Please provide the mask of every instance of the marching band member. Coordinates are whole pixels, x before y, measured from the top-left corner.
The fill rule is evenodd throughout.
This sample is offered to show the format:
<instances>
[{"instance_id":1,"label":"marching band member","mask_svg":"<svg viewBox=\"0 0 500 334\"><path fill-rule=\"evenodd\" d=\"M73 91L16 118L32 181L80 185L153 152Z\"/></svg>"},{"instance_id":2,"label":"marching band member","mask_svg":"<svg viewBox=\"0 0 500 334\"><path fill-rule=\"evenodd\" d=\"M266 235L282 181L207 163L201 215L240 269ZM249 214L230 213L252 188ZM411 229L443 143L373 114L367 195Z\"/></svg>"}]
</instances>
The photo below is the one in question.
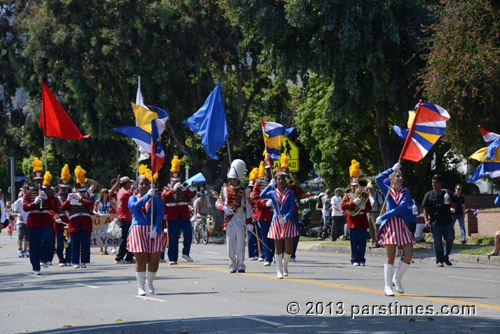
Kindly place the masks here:
<instances>
[{"instance_id":1,"label":"marching band member","mask_svg":"<svg viewBox=\"0 0 500 334\"><path fill-rule=\"evenodd\" d=\"M377 225L381 224L377 236L377 242L381 245L385 246L387 255L384 270L385 286L384 291L387 296L395 296L392 287L393 283L397 292L404 293L404 290L401 284L401 280L409 265L413 256L413 243L416 242L409 229L409 223L406 217L408 203L410 200L410 192L406 189L402 187L403 181L403 176L400 168L400 164L396 163L393 167L388 169L376 177L376 183L380 190L383 192L384 196L390 191L387 201L386 208L386 212L377 218ZM392 276L396 251L398 246L402 247L404 252L404 257L399 263L394 276ZM384 181L388 176L390 181L394 180L393 186L389 189L389 187Z\"/></svg>"},{"instance_id":2,"label":"marching band member","mask_svg":"<svg viewBox=\"0 0 500 334\"><path fill-rule=\"evenodd\" d=\"M150 295L155 292L153 282L159 267L161 251L165 249L167 241L162 226L164 210L161 198L155 195L155 189L150 186L151 180L158 176L157 174L153 177L150 170L144 165L139 166L139 176L137 182L137 186L139 194L130 198L128 203L132 216L132 223L127 241L127 247L130 252L133 252L136 259L136 275L138 286L138 295L143 296L146 294L145 289L145 282Z\"/></svg>"},{"instance_id":3,"label":"marching band member","mask_svg":"<svg viewBox=\"0 0 500 334\"><path fill-rule=\"evenodd\" d=\"M61 172L61 177L58 181L59 193L55 194L58 201L59 208L57 212L60 222L56 219L54 223L54 229L56 233L57 253L58 258L60 267L69 266L71 265L71 247L65 244L66 242L65 233L69 233L68 230L69 222L69 218L66 211L61 209L63 203L67 200L69 193L68 191L70 176L69 168L67 164L65 164Z\"/></svg>"},{"instance_id":4,"label":"marching band member","mask_svg":"<svg viewBox=\"0 0 500 334\"><path fill-rule=\"evenodd\" d=\"M166 206L165 215L165 220L167 220L168 238L168 249L167 253L169 260L169 264L173 265L177 264L178 256L178 247L179 231L182 227L183 235L183 245L182 258L189 262L193 262L193 259L189 256L193 232L190 220L190 213L188 203L195 195L192 191L182 186L180 175L180 161L177 156L174 156L170 172L170 188L165 187L161 197Z\"/></svg>"},{"instance_id":5,"label":"marching band member","mask_svg":"<svg viewBox=\"0 0 500 334\"><path fill-rule=\"evenodd\" d=\"M229 186L223 188L216 205L219 210L224 212L225 218L223 227L226 231L226 236L227 248L229 260L229 273L239 272L244 273L246 269L244 262L245 252L245 225L249 228L253 225L251 217L251 206L249 200L249 193L248 189L240 185L241 180L246 170L246 165L242 160L237 159L232 162L230 170L228 174Z\"/></svg>"},{"instance_id":6,"label":"marching band member","mask_svg":"<svg viewBox=\"0 0 500 334\"><path fill-rule=\"evenodd\" d=\"M270 266L274 255L272 250L274 249L274 240L267 237L270 228L273 215L272 208L272 200L265 200L260 197L262 190L268 186L271 179L271 167L268 161L261 162L258 176L251 194L251 199L255 209L255 213L257 221L257 231L260 239L267 245L261 248L261 254L258 261L265 261L263 266Z\"/></svg>"},{"instance_id":7,"label":"marching band member","mask_svg":"<svg viewBox=\"0 0 500 334\"><path fill-rule=\"evenodd\" d=\"M268 238L274 239L275 249L275 258L277 270L277 278L280 279L289 275L287 266L292 254L292 250L293 238L299 234L296 226L292 219L295 207L295 195L293 191L287 187L286 174L286 170L280 167L278 172L265 189L261 192L260 197L263 199L271 199L274 210L271 226L268 233ZM283 245L283 238L285 246L285 253L282 257Z\"/></svg>"},{"instance_id":8,"label":"marching band member","mask_svg":"<svg viewBox=\"0 0 500 334\"><path fill-rule=\"evenodd\" d=\"M256 236L249 231L254 231L258 237L259 233L255 225L254 219L256 215L255 212L255 205L251 200L252 212L252 226L247 226L249 229L247 234L248 242L248 253L250 261L255 261L259 259L261 252L261 247L265 247L260 245L258 240ZM248 186L250 194L255 186L255 181L258 175L258 168L254 168L249 175L249 184Z\"/></svg>"},{"instance_id":9,"label":"marching band member","mask_svg":"<svg viewBox=\"0 0 500 334\"><path fill-rule=\"evenodd\" d=\"M34 187L28 191L23 201L23 209L29 213L27 220L27 227L30 239L30 261L32 265L34 275L40 275L40 260L44 268L48 268L49 254L49 248L50 236L55 214L58 208L57 200L50 187L41 188L44 178L42 175L42 162L36 157L32 164L34 169L33 176Z\"/></svg>"},{"instance_id":10,"label":"marching band member","mask_svg":"<svg viewBox=\"0 0 500 334\"><path fill-rule=\"evenodd\" d=\"M98 185L96 181L85 178L85 171L78 165L74 171L77 182L74 187L74 192L68 195L67 200L61 205L61 210L69 212L69 227L72 261L75 269L88 267L86 266L90 261L90 243L93 224L92 220L90 216L93 208L93 201L89 198L93 190L87 191L86 186L86 182L93 184L92 189Z\"/></svg>"},{"instance_id":11,"label":"marching band member","mask_svg":"<svg viewBox=\"0 0 500 334\"><path fill-rule=\"evenodd\" d=\"M352 159L352 164L349 169L351 178L350 181L351 191L345 194L341 204L341 208L346 214L347 226L349 230L351 249L351 262L353 266L365 266L366 261L365 257L367 234L367 230L369 226L367 217L367 213L371 211L371 207L367 193L357 188L360 186L358 178L360 174L359 169L359 163Z\"/></svg>"}]
</instances>

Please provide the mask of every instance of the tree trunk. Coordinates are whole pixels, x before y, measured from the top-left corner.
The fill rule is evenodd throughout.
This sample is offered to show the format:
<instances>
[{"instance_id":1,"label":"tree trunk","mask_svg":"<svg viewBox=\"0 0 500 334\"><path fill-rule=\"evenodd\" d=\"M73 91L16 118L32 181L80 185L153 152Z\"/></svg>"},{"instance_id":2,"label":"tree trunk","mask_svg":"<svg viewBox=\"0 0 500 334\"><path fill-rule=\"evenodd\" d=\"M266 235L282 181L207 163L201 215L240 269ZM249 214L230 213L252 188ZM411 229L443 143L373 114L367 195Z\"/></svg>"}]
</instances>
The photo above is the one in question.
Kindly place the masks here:
<instances>
[{"instance_id":1,"label":"tree trunk","mask_svg":"<svg viewBox=\"0 0 500 334\"><path fill-rule=\"evenodd\" d=\"M376 128L378 143L382 158L384 169L392 167L397 161L400 153L397 149L396 145L392 141L389 134L389 126L388 121L380 111L378 107L375 110L375 118Z\"/></svg>"}]
</instances>

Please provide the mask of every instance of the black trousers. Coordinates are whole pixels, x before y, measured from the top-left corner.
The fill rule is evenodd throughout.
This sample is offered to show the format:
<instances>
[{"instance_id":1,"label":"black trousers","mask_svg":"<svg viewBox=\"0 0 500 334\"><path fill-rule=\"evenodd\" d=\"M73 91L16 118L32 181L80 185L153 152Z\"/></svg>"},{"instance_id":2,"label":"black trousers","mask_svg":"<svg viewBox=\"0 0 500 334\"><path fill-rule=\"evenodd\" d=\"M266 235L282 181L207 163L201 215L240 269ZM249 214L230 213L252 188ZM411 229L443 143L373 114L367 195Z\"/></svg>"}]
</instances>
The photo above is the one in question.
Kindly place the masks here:
<instances>
[{"instance_id":1,"label":"black trousers","mask_svg":"<svg viewBox=\"0 0 500 334\"><path fill-rule=\"evenodd\" d=\"M128 232L130 228L132 222L128 222L120 218L119 222L122 232L122 236L120 240L120 244L119 249L116 255L115 261L119 261L125 258L126 261L129 261L133 259L133 253L128 252L127 249L127 242Z\"/></svg>"}]
</instances>

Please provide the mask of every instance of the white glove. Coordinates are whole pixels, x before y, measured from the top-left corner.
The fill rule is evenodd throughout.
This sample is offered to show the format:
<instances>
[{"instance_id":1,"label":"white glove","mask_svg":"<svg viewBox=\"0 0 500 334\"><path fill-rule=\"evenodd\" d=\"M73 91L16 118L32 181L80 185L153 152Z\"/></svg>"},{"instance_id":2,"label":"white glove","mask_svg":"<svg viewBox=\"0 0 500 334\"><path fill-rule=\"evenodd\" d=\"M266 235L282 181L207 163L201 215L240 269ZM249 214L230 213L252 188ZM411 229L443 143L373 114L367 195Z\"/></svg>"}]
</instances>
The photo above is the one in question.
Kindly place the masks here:
<instances>
[{"instance_id":1,"label":"white glove","mask_svg":"<svg viewBox=\"0 0 500 334\"><path fill-rule=\"evenodd\" d=\"M250 224L247 224L247 227L248 231L253 232L254 228L254 226Z\"/></svg>"},{"instance_id":2,"label":"white glove","mask_svg":"<svg viewBox=\"0 0 500 334\"><path fill-rule=\"evenodd\" d=\"M152 188L147 192L148 195L153 196L154 196L155 192L155 190L156 189Z\"/></svg>"},{"instance_id":3,"label":"white glove","mask_svg":"<svg viewBox=\"0 0 500 334\"><path fill-rule=\"evenodd\" d=\"M156 230L154 230L150 232L150 237L151 239L155 239L158 233L157 234Z\"/></svg>"},{"instance_id":4,"label":"white glove","mask_svg":"<svg viewBox=\"0 0 500 334\"><path fill-rule=\"evenodd\" d=\"M43 191L40 191L40 192L39 196L44 200L48 199L47 198L47 194Z\"/></svg>"},{"instance_id":5,"label":"white glove","mask_svg":"<svg viewBox=\"0 0 500 334\"><path fill-rule=\"evenodd\" d=\"M279 219L279 223L281 224L285 224L287 221L287 219L283 217Z\"/></svg>"},{"instance_id":6,"label":"white glove","mask_svg":"<svg viewBox=\"0 0 500 334\"><path fill-rule=\"evenodd\" d=\"M400 163L398 161L392 168L394 172L398 171L401 167Z\"/></svg>"},{"instance_id":7,"label":"white glove","mask_svg":"<svg viewBox=\"0 0 500 334\"><path fill-rule=\"evenodd\" d=\"M270 181L269 185L270 184L273 188L276 187L276 180L274 178Z\"/></svg>"},{"instance_id":8,"label":"white glove","mask_svg":"<svg viewBox=\"0 0 500 334\"><path fill-rule=\"evenodd\" d=\"M73 194L73 198L74 200L78 200L81 199L81 194L78 192L74 193Z\"/></svg>"},{"instance_id":9,"label":"white glove","mask_svg":"<svg viewBox=\"0 0 500 334\"><path fill-rule=\"evenodd\" d=\"M266 203L266 207L272 207L273 206L272 201L270 198Z\"/></svg>"},{"instance_id":10,"label":"white glove","mask_svg":"<svg viewBox=\"0 0 500 334\"><path fill-rule=\"evenodd\" d=\"M58 217L55 221L57 222L55 223L62 224L62 220L59 218Z\"/></svg>"},{"instance_id":11,"label":"white glove","mask_svg":"<svg viewBox=\"0 0 500 334\"><path fill-rule=\"evenodd\" d=\"M357 205L361 203L361 198L358 197L353 200L353 204Z\"/></svg>"},{"instance_id":12,"label":"white glove","mask_svg":"<svg viewBox=\"0 0 500 334\"><path fill-rule=\"evenodd\" d=\"M40 203L42 200L40 196L37 196L35 199L34 204L36 205L40 204Z\"/></svg>"},{"instance_id":13,"label":"white glove","mask_svg":"<svg viewBox=\"0 0 500 334\"><path fill-rule=\"evenodd\" d=\"M444 203L445 205L449 205L450 196L446 190L446 192L444 196Z\"/></svg>"},{"instance_id":14,"label":"white glove","mask_svg":"<svg viewBox=\"0 0 500 334\"><path fill-rule=\"evenodd\" d=\"M382 221L381 217L379 217L381 216L377 217L376 221L376 225L380 225Z\"/></svg>"},{"instance_id":15,"label":"white glove","mask_svg":"<svg viewBox=\"0 0 500 334\"><path fill-rule=\"evenodd\" d=\"M361 211L362 210L365 210L366 206L363 202L360 206Z\"/></svg>"},{"instance_id":16,"label":"white glove","mask_svg":"<svg viewBox=\"0 0 500 334\"><path fill-rule=\"evenodd\" d=\"M225 206L224 205L223 210L224 212L227 216L232 215L234 214L233 209L231 207Z\"/></svg>"},{"instance_id":17,"label":"white glove","mask_svg":"<svg viewBox=\"0 0 500 334\"><path fill-rule=\"evenodd\" d=\"M176 183L173 189L175 190L173 191L179 191L177 190L182 189L182 184L180 183Z\"/></svg>"}]
</instances>

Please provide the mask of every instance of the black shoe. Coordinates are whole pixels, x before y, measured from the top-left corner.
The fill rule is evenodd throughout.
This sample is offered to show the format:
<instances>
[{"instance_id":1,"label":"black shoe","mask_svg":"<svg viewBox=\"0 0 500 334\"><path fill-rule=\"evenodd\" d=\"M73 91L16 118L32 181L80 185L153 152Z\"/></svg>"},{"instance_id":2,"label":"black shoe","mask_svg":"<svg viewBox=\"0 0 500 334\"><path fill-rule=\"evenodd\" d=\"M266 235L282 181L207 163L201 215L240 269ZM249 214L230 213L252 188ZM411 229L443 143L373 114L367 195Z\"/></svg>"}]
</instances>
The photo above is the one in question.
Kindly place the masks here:
<instances>
[{"instance_id":1,"label":"black shoe","mask_svg":"<svg viewBox=\"0 0 500 334\"><path fill-rule=\"evenodd\" d=\"M236 272L241 273L245 273L245 269L240 269Z\"/></svg>"},{"instance_id":2,"label":"black shoe","mask_svg":"<svg viewBox=\"0 0 500 334\"><path fill-rule=\"evenodd\" d=\"M448 260L450 259L445 259L444 262L446 265L451 266L452 266L452 263Z\"/></svg>"},{"instance_id":3,"label":"black shoe","mask_svg":"<svg viewBox=\"0 0 500 334\"><path fill-rule=\"evenodd\" d=\"M236 269L230 269L229 272L232 273L236 273Z\"/></svg>"}]
</instances>

